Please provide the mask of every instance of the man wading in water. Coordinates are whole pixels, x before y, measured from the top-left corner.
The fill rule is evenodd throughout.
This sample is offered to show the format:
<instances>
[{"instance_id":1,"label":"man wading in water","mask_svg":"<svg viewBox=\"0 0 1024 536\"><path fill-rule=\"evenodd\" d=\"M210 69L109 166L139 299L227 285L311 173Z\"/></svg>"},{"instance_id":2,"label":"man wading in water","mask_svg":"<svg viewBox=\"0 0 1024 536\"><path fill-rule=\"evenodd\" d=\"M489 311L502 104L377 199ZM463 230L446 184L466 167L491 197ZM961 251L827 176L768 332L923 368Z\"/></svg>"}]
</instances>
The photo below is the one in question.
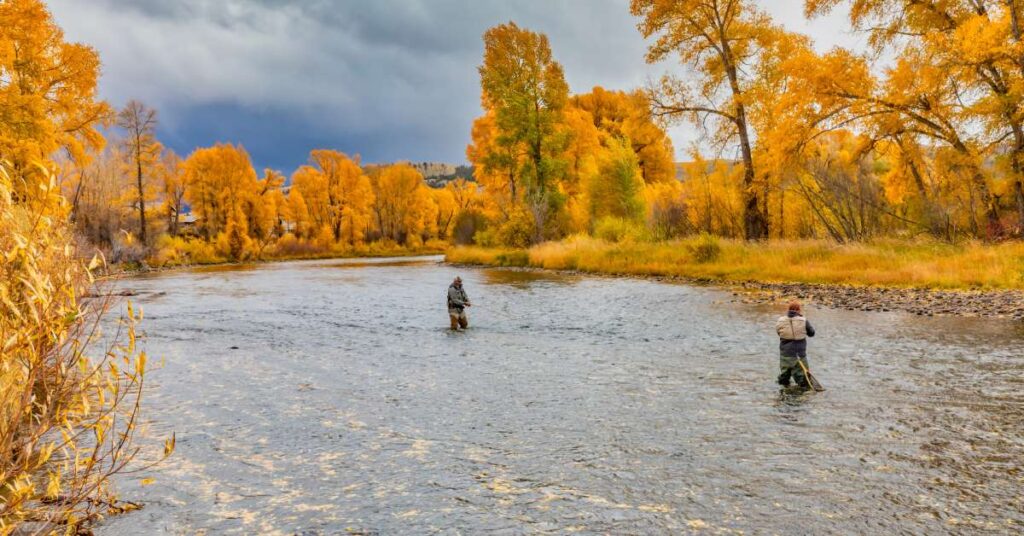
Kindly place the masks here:
<instances>
[{"instance_id":1,"label":"man wading in water","mask_svg":"<svg viewBox=\"0 0 1024 536\"><path fill-rule=\"evenodd\" d=\"M460 328L464 329L468 328L468 318L465 312L465 308L472 306L462 285L462 281L460 277L456 277L448 289L447 298L448 310L450 318L452 331Z\"/></svg>"},{"instance_id":2,"label":"man wading in water","mask_svg":"<svg viewBox=\"0 0 1024 536\"><path fill-rule=\"evenodd\" d=\"M809 367L806 360L807 338L815 336L815 330L802 314L800 302L791 302L787 314L779 318L776 324L776 330L780 338L780 365L781 373L778 379L778 383L783 386L789 386L791 376L799 387L808 388L810 384L804 373L804 367Z\"/></svg>"}]
</instances>

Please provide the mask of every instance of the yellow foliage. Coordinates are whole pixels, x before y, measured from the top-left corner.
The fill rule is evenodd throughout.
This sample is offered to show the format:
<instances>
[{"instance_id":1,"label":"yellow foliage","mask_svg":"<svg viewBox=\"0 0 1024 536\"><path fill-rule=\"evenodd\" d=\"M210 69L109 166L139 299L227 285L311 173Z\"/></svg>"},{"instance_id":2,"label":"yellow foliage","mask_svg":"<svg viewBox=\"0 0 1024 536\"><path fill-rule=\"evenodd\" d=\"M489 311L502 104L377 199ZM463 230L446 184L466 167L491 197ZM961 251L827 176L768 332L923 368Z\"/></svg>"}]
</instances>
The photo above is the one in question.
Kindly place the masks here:
<instances>
[{"instance_id":1,"label":"yellow foliage","mask_svg":"<svg viewBox=\"0 0 1024 536\"><path fill-rule=\"evenodd\" d=\"M63 33L51 16L42 0L6 0L0 3L0 155L25 179L24 184L13 184L19 195L35 194L37 182L45 186L49 174L38 173L34 162L45 161L60 149L64 149L72 161L83 165L88 159L88 153L102 147L104 142L98 128L110 114L109 106L96 98L97 79L100 73L100 61L95 49L82 44L65 42Z\"/></svg>"},{"instance_id":2,"label":"yellow foliage","mask_svg":"<svg viewBox=\"0 0 1024 536\"><path fill-rule=\"evenodd\" d=\"M26 181L4 164L0 165L0 271L0 346L0 534L9 534L23 521L43 519L68 524L69 532L113 507L114 497L109 478L122 471L137 453L133 442L144 378L144 357L135 348L135 326L142 314L129 307L122 326L124 336L108 347L96 349L96 358L89 357L99 337L98 322L114 303L101 296L84 303L84 297L103 289L94 284L92 270L101 264L96 258L86 266L74 248L66 220L67 208L53 178L42 165L33 180L47 176L32 203L16 201L14 183ZM59 497L61 501L47 502L42 499Z\"/></svg>"}]
</instances>

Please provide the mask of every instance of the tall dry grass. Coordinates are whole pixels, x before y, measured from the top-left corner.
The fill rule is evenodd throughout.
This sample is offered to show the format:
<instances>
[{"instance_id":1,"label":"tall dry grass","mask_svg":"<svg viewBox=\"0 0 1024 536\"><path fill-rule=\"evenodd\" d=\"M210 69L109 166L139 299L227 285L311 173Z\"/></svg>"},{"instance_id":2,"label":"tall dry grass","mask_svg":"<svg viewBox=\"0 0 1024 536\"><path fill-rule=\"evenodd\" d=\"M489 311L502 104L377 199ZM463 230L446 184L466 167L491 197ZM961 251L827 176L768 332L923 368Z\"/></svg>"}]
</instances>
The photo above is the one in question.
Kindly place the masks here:
<instances>
[{"instance_id":1,"label":"tall dry grass","mask_svg":"<svg viewBox=\"0 0 1024 536\"><path fill-rule=\"evenodd\" d=\"M926 241L881 240L863 244L838 245L827 241L781 241L750 243L704 236L669 242L628 242L616 243L580 236L563 241L543 243L527 250L505 250L470 247L453 248L447 255L448 262L500 266L522 266L609 274L677 276L713 280L815 283L872 286L950 289L1024 289L1024 242L1010 242L995 244L970 243L957 245Z\"/></svg>"},{"instance_id":2,"label":"tall dry grass","mask_svg":"<svg viewBox=\"0 0 1024 536\"><path fill-rule=\"evenodd\" d=\"M132 507L130 503L118 504L110 484L113 475L140 469L131 465L140 451L135 442L147 356L136 347L135 324L142 316L129 307L118 332L101 339L109 342L101 346L100 321L114 303L108 299L82 299L97 289L90 271L98 266L97 260L87 265L76 254L66 222L66 208L52 178L38 186L39 195L30 199L14 195L16 191L31 191L0 163L0 324L0 534L7 535L15 531L74 534L106 515ZM173 449L173 438L164 445L164 457Z\"/></svg>"}]
</instances>

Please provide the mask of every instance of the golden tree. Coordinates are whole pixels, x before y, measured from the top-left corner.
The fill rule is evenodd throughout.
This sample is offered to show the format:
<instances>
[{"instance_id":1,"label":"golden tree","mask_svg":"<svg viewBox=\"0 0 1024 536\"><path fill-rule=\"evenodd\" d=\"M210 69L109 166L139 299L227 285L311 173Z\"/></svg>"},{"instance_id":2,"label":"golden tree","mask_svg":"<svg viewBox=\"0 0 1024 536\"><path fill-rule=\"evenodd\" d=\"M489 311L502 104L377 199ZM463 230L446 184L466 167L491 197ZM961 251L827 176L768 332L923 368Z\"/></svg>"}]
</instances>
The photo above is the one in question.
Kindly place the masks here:
<instances>
[{"instance_id":1,"label":"golden tree","mask_svg":"<svg viewBox=\"0 0 1024 536\"><path fill-rule=\"evenodd\" d=\"M747 239L763 239L768 237L768 220L763 199L765 186L758 183L759 176L755 167L753 147L755 137L749 116L752 103L749 93L760 81L755 74L757 64L775 50L775 42L786 35L749 0L631 0L630 8L633 15L641 18L638 28L645 38L656 36L656 40L648 48L647 61L652 64L676 54L692 75L684 79L665 75L656 91L650 93L657 114L668 117L686 117L698 124L710 123L717 126L717 141L723 144L734 140L738 142L743 170L744 233Z\"/></svg>"},{"instance_id":2,"label":"golden tree","mask_svg":"<svg viewBox=\"0 0 1024 536\"><path fill-rule=\"evenodd\" d=\"M109 106L97 99L96 87L100 69L99 57L94 49L85 45L65 42L62 30L56 25L42 0L6 0L0 3L0 158L7 160L13 172L29 181L39 176L35 162L46 161L61 148L80 166L87 160L87 152L103 147L103 138L98 128L110 112ZM37 191L33 184L15 185L17 196Z\"/></svg>"},{"instance_id":3,"label":"golden tree","mask_svg":"<svg viewBox=\"0 0 1024 536\"><path fill-rule=\"evenodd\" d=\"M310 165L302 166L292 175L292 192L299 192L307 208L308 219L321 231L326 231L335 243L343 241L353 245L362 240L371 217L371 208L374 197L370 181L358 164L358 158L354 159L338 151L317 149L310 153Z\"/></svg>"},{"instance_id":4,"label":"golden tree","mask_svg":"<svg viewBox=\"0 0 1024 536\"><path fill-rule=\"evenodd\" d=\"M172 236L176 236L179 231L180 219L184 209L184 199L188 185L183 161L177 154L170 150L166 150L163 154L160 171L164 201L164 207L167 219L167 230Z\"/></svg>"},{"instance_id":5,"label":"golden tree","mask_svg":"<svg viewBox=\"0 0 1024 536\"><path fill-rule=\"evenodd\" d=\"M931 144L949 147L958 154L958 165L967 169L967 175L984 208L987 222L986 235L997 236L1002 233L998 197L992 190L992 182L984 166L991 150L1004 150L1009 157L1013 193L1019 225L1024 225L1024 59L1024 46L1021 22L1024 4L1016 0L805 0L808 15L826 12L841 3L850 3L850 19L855 28L868 30L875 49L893 51L898 59L895 67L888 71L884 85L879 92L869 95L851 93L849 97L863 100L898 117L902 125L889 125L900 136L911 134ZM983 132L976 128L978 123L985 127Z\"/></svg>"},{"instance_id":6,"label":"golden tree","mask_svg":"<svg viewBox=\"0 0 1024 536\"><path fill-rule=\"evenodd\" d=\"M675 179L674 150L670 139L664 129L655 123L648 95L642 91L626 92L608 90L596 85L589 94L576 95L571 98L571 103L574 107L588 111L595 126L612 138L627 139L631 147L636 154L642 180L646 183L663 182Z\"/></svg>"},{"instance_id":7,"label":"golden tree","mask_svg":"<svg viewBox=\"0 0 1024 536\"><path fill-rule=\"evenodd\" d=\"M188 186L185 193L185 198L199 219L199 227L206 238L217 238L221 235L229 242L234 241L234 247L227 246L222 249L231 250L233 257L244 253L244 247L249 231L249 217L254 203L253 198L259 195L260 185L248 154L241 145L218 144L212 147L197 149L184 161L185 177Z\"/></svg>"},{"instance_id":8,"label":"golden tree","mask_svg":"<svg viewBox=\"0 0 1024 536\"><path fill-rule=\"evenodd\" d=\"M369 176L373 191L373 212L377 229L381 236L404 245L408 238L423 231L427 223L424 217L431 207L431 197L421 174L407 163L400 163L379 168Z\"/></svg>"}]
</instances>

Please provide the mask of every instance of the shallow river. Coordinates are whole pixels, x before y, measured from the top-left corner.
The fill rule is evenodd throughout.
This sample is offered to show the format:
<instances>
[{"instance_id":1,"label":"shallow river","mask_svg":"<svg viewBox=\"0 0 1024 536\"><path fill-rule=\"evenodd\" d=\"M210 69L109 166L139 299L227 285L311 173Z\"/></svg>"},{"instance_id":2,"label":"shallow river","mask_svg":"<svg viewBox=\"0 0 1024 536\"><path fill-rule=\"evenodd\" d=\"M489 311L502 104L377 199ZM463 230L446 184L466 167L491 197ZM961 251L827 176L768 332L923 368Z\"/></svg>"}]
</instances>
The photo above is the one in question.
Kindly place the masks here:
<instances>
[{"instance_id":1,"label":"shallow river","mask_svg":"<svg viewBox=\"0 0 1024 536\"><path fill-rule=\"evenodd\" d=\"M815 394L784 393L773 382L778 368L775 308L732 303L726 291L650 281L450 267L433 259L317 261L169 272L122 281L145 311L146 350L166 365L150 372L146 414L152 434L178 433L177 452L153 472L156 483L142 487L135 477L120 480L121 496L146 503L144 509L106 521L100 535L171 534L506 534L575 532L629 534L821 534L1020 533L1024 519L1024 326L1010 322L810 309L819 336L811 342L811 365L828 391ZM472 300L469 332L449 333L444 297L447 285L459 273Z\"/></svg>"}]
</instances>

